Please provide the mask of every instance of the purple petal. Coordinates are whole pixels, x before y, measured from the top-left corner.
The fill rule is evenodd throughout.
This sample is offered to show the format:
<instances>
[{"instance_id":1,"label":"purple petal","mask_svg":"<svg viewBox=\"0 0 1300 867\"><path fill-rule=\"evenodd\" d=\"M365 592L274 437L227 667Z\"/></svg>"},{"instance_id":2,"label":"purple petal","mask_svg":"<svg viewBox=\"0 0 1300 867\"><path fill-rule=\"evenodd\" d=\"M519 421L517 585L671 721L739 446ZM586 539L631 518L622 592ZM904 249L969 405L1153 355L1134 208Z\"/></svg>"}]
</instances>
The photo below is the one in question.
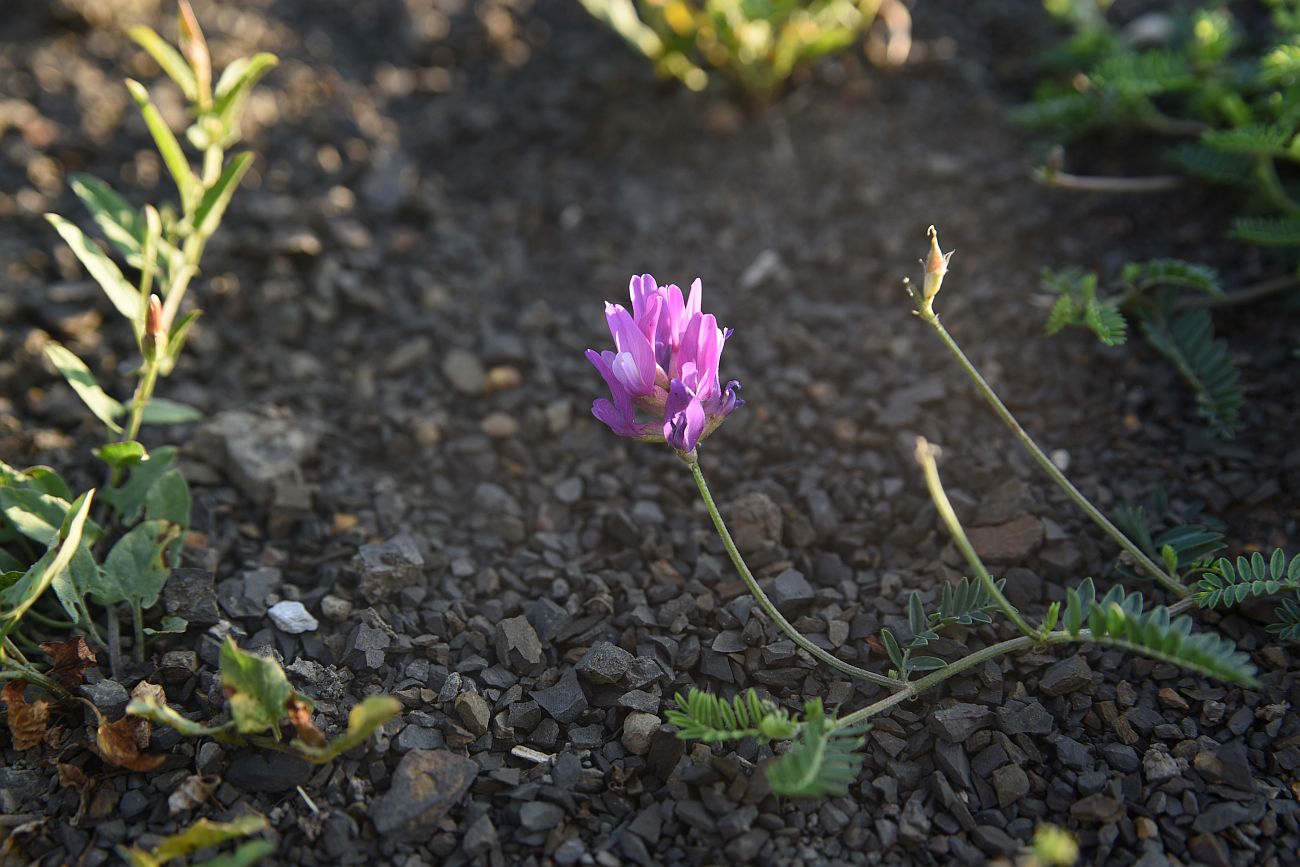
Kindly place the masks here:
<instances>
[{"instance_id":1,"label":"purple petal","mask_svg":"<svg viewBox=\"0 0 1300 867\"><path fill-rule=\"evenodd\" d=\"M665 407L664 437L669 444L685 453L694 450L705 428L707 417L700 400L679 380L674 380L671 385Z\"/></svg>"},{"instance_id":2,"label":"purple petal","mask_svg":"<svg viewBox=\"0 0 1300 867\"><path fill-rule=\"evenodd\" d=\"M606 305L606 316L619 355L626 354L630 357L623 364L623 369L615 368L615 372L634 397L652 393L655 380L656 363L651 345L626 309L619 305Z\"/></svg>"}]
</instances>

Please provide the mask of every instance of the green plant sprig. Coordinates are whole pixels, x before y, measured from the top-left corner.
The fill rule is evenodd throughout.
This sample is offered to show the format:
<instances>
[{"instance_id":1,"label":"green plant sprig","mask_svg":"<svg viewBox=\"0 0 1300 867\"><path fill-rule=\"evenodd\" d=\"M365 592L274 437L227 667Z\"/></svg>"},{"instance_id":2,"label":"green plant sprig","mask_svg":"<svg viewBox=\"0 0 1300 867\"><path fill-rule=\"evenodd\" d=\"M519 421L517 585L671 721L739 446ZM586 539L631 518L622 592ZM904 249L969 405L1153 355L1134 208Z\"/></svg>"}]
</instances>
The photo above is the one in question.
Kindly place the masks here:
<instances>
[{"instance_id":1,"label":"green plant sprig","mask_svg":"<svg viewBox=\"0 0 1300 867\"><path fill-rule=\"evenodd\" d=\"M108 650L113 673L121 673L117 605L126 604L132 612L135 655L142 660L149 635L184 630L184 621L166 617L160 629L146 629L143 611L156 603L171 564L178 560L190 517L190 495L172 447L145 448L138 440L143 425L193 422L202 417L195 408L154 396L159 381L171 374L201 311L180 312L182 303L199 267L206 243L218 229L233 194L252 166L253 155L245 152L226 160L227 151L238 143L244 108L252 88L277 62L269 53L235 60L214 83L207 44L187 0L178 0L179 49L146 27L131 28L130 35L184 91L194 120L184 137L201 155L197 171L142 84L128 79L127 86L180 197L179 211L168 206L135 208L105 182L86 175L73 175L69 183L108 242L103 248L74 223L54 213L45 216L131 328L141 355L133 396L124 404L102 388L87 365L67 348L51 340L44 353L109 434L109 440L93 452L107 466L107 480L96 499L97 509L73 542L59 536L62 553L55 570L35 559L33 546L45 546L81 503L54 470L42 466L19 470L0 464L0 591L5 633L19 629L23 615L44 628L81 630L96 647ZM68 620L33 609L45 588L51 587ZM90 612L89 599L106 608L107 637L100 632ZM14 632L17 643L28 642L19 630ZM137 275L129 280L119 262Z\"/></svg>"}]
</instances>

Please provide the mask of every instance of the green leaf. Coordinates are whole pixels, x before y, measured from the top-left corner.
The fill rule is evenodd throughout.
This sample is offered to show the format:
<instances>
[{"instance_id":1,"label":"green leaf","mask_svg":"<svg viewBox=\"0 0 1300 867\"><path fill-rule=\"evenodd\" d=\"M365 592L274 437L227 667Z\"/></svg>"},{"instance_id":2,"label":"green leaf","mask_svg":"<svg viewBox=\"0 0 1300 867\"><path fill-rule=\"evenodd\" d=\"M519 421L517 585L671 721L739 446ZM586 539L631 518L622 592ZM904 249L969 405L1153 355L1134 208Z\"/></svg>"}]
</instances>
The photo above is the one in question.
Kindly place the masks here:
<instances>
[{"instance_id":1,"label":"green leaf","mask_svg":"<svg viewBox=\"0 0 1300 867\"><path fill-rule=\"evenodd\" d=\"M241 651L230 637L222 647L220 664L223 688L227 691L233 719L238 732L246 734L263 732L274 727L286 714L287 703L295 694L282 669L275 661Z\"/></svg>"},{"instance_id":2,"label":"green leaf","mask_svg":"<svg viewBox=\"0 0 1300 867\"><path fill-rule=\"evenodd\" d=\"M81 540L95 492L93 488L73 502L56 538L52 540L50 547L44 556L18 581L0 593L0 600L10 609L0 614L0 638L6 637L53 581L67 569Z\"/></svg>"},{"instance_id":3,"label":"green leaf","mask_svg":"<svg viewBox=\"0 0 1300 867\"><path fill-rule=\"evenodd\" d=\"M203 863L197 867L250 867L265 857L272 854L276 851L276 845L266 840L254 840L242 844L232 853L220 855Z\"/></svg>"},{"instance_id":4,"label":"green leaf","mask_svg":"<svg viewBox=\"0 0 1300 867\"><path fill-rule=\"evenodd\" d=\"M863 741L861 728L847 729L836 728L833 719L827 720L820 699L813 699L805 704L805 718L798 737L787 752L768 766L766 775L773 792L779 795L802 797L816 797L826 795L843 795L862 767L864 755L859 751Z\"/></svg>"},{"instance_id":5,"label":"green leaf","mask_svg":"<svg viewBox=\"0 0 1300 867\"><path fill-rule=\"evenodd\" d=\"M103 391L86 365L73 353L57 343L51 342L44 347L46 355L94 415L112 432L119 433L123 429L114 419L125 411L123 405Z\"/></svg>"},{"instance_id":6,"label":"green leaf","mask_svg":"<svg viewBox=\"0 0 1300 867\"><path fill-rule=\"evenodd\" d=\"M729 700L692 687L685 699L679 692L673 697L678 709L669 709L666 714L669 722L679 728L678 739L699 740L708 743L752 737L761 741L792 736L794 729L788 714L771 702L760 700L752 688Z\"/></svg>"},{"instance_id":7,"label":"green leaf","mask_svg":"<svg viewBox=\"0 0 1300 867\"><path fill-rule=\"evenodd\" d=\"M909 669L913 671L931 671L946 667L947 663L941 658L930 656L913 656L909 658Z\"/></svg>"},{"instance_id":8,"label":"green leaf","mask_svg":"<svg viewBox=\"0 0 1300 867\"><path fill-rule=\"evenodd\" d=\"M70 176L70 187L87 208L107 238L128 258L140 256L146 230L145 222L140 213L106 183L90 175L75 173ZM137 294L135 302L137 308L140 302Z\"/></svg>"},{"instance_id":9,"label":"green leaf","mask_svg":"<svg viewBox=\"0 0 1300 867\"><path fill-rule=\"evenodd\" d=\"M152 857L162 863L175 859L185 857L203 849L209 848L231 840L248 836L270 828L268 820L261 816L244 816L227 823L220 823L201 818L183 832L166 837L151 852Z\"/></svg>"},{"instance_id":10,"label":"green leaf","mask_svg":"<svg viewBox=\"0 0 1300 867\"><path fill-rule=\"evenodd\" d=\"M49 467L41 465L37 465L27 468L24 472L29 486L69 503L74 497L69 487L56 471Z\"/></svg>"},{"instance_id":11,"label":"green leaf","mask_svg":"<svg viewBox=\"0 0 1300 867\"><path fill-rule=\"evenodd\" d=\"M179 532L179 526L169 521L145 521L132 528L117 541L104 560L101 584L89 591L102 606L127 601L142 608L148 608L156 603L162 588L170 574L162 556Z\"/></svg>"},{"instance_id":12,"label":"green leaf","mask_svg":"<svg viewBox=\"0 0 1300 867\"><path fill-rule=\"evenodd\" d=\"M1139 319L1142 329L1150 344L1172 362L1195 393L1198 410L1213 432L1222 437L1231 438L1241 426L1239 410L1243 400L1238 371L1230 357L1225 343L1215 338L1209 312L1203 309L1196 309L1174 312L1166 302L1159 310L1142 312Z\"/></svg>"},{"instance_id":13,"label":"green leaf","mask_svg":"<svg viewBox=\"0 0 1300 867\"><path fill-rule=\"evenodd\" d=\"M278 64L278 58L268 53L259 53L250 58L240 58L232 62L223 72L214 91L215 101L213 112L221 122L223 134L220 144L227 149L240 139L240 126L244 105L252 89L263 76Z\"/></svg>"},{"instance_id":14,"label":"green leaf","mask_svg":"<svg viewBox=\"0 0 1300 867\"><path fill-rule=\"evenodd\" d=\"M183 316L173 325L168 337L165 352L161 362L161 372L163 376L169 376L176 364L187 340L189 334L202 311L194 310Z\"/></svg>"},{"instance_id":15,"label":"green leaf","mask_svg":"<svg viewBox=\"0 0 1300 867\"><path fill-rule=\"evenodd\" d=\"M208 237L215 232L236 189L255 159L251 153L242 153L233 158L230 163L226 165L216 183L204 193L194 214L194 231L201 236Z\"/></svg>"},{"instance_id":16,"label":"green leaf","mask_svg":"<svg viewBox=\"0 0 1300 867\"><path fill-rule=\"evenodd\" d=\"M164 40L153 30L146 26L135 26L127 29L128 35L155 60L165 73L179 85L187 100L191 102L198 101L198 92L194 72L180 53L169 43Z\"/></svg>"},{"instance_id":17,"label":"green leaf","mask_svg":"<svg viewBox=\"0 0 1300 867\"><path fill-rule=\"evenodd\" d=\"M20 534L42 545L48 544L65 518L68 510L67 501L28 487L7 486L0 489L0 508L5 518Z\"/></svg>"},{"instance_id":18,"label":"green leaf","mask_svg":"<svg viewBox=\"0 0 1300 867\"><path fill-rule=\"evenodd\" d=\"M103 290L116 309L128 320L138 325L144 319L144 303L135 287L128 282L116 264L75 225L56 214L46 213L45 217L65 241L82 264Z\"/></svg>"},{"instance_id":19,"label":"green leaf","mask_svg":"<svg viewBox=\"0 0 1300 867\"><path fill-rule=\"evenodd\" d=\"M209 727L188 719L155 696L150 695L143 698L138 698L131 701L126 708L126 714L150 720L157 724L165 725L188 737L218 736L226 733L234 726L232 721L219 726Z\"/></svg>"},{"instance_id":20,"label":"green leaf","mask_svg":"<svg viewBox=\"0 0 1300 867\"><path fill-rule=\"evenodd\" d=\"M92 450L92 454L114 469L123 470L150 458L143 445L136 441L132 441L109 443Z\"/></svg>"},{"instance_id":21,"label":"green leaf","mask_svg":"<svg viewBox=\"0 0 1300 867\"><path fill-rule=\"evenodd\" d=\"M91 551L88 526L75 550L67 569L51 581L51 586L62 607L72 622L81 622L88 614L85 601L91 587L97 586L101 580L101 571Z\"/></svg>"},{"instance_id":22,"label":"green leaf","mask_svg":"<svg viewBox=\"0 0 1300 867\"><path fill-rule=\"evenodd\" d=\"M1255 244L1271 246L1300 246L1300 216L1282 216L1278 217L1248 217L1236 219L1233 223L1233 235L1240 240Z\"/></svg>"},{"instance_id":23,"label":"green leaf","mask_svg":"<svg viewBox=\"0 0 1300 867\"><path fill-rule=\"evenodd\" d=\"M148 490L145 502L145 515L148 520L164 520L176 524L182 528L187 528L189 524L191 501L190 491L186 482L179 470L171 469L160 476Z\"/></svg>"},{"instance_id":24,"label":"green leaf","mask_svg":"<svg viewBox=\"0 0 1300 867\"><path fill-rule=\"evenodd\" d=\"M168 615L161 618L158 628L146 627L143 630L146 636L153 636L171 634L184 634L187 630L189 623L183 618L171 615Z\"/></svg>"},{"instance_id":25,"label":"green leaf","mask_svg":"<svg viewBox=\"0 0 1300 867\"><path fill-rule=\"evenodd\" d=\"M146 88L137 81L128 78L127 87L138 106L163 160L175 182L182 200L182 206L188 211L199 194L200 186L178 141L151 100Z\"/></svg>"},{"instance_id":26,"label":"green leaf","mask_svg":"<svg viewBox=\"0 0 1300 867\"><path fill-rule=\"evenodd\" d=\"M371 733L382 726L401 710L400 702L392 696L369 696L350 710L346 733L323 747L313 747L296 738L291 744L306 760L319 764L328 763L349 750L362 744Z\"/></svg>"},{"instance_id":27,"label":"green leaf","mask_svg":"<svg viewBox=\"0 0 1300 867\"><path fill-rule=\"evenodd\" d=\"M151 425L174 424L185 424L201 421L204 417L202 412L196 408L186 404L162 398L154 397L147 402L142 413L142 423Z\"/></svg>"},{"instance_id":28,"label":"green leaf","mask_svg":"<svg viewBox=\"0 0 1300 867\"><path fill-rule=\"evenodd\" d=\"M178 454L178 448L171 446L165 446L154 450L147 459L131 467L127 480L117 487L106 490L101 494L101 499L112 507L119 515L125 524L132 524L139 520L146 503L150 487L172 467Z\"/></svg>"}]
</instances>

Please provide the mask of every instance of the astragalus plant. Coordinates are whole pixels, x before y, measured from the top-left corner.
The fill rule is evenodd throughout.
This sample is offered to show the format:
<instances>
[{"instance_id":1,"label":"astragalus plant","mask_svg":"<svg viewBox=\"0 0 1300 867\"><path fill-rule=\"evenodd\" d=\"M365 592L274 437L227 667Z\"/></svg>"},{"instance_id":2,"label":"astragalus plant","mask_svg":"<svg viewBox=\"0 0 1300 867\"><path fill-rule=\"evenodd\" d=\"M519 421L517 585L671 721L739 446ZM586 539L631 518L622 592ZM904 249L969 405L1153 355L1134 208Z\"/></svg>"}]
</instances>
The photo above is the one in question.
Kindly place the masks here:
<instances>
[{"instance_id":1,"label":"astragalus plant","mask_svg":"<svg viewBox=\"0 0 1300 867\"><path fill-rule=\"evenodd\" d=\"M1147 607L1142 594L1116 585L1102 594L1087 576L1034 619L1012 605L1003 593L1003 582L990 574L967 537L939 481L938 449L920 438L914 452L937 511L969 566L970 575L943 589L937 609L927 611L916 591L906 600L910 635L905 641L885 629L879 636L888 658L885 672L870 671L837 658L800 633L770 600L738 550L705 481L700 456L702 444L740 404L734 380L724 386L719 367L722 349L733 333L718 326L713 316L702 312L699 282L685 298L677 285L660 286L647 274L631 278L631 311L616 303L605 306L614 350L586 353L608 385L612 397L595 400L593 414L619 436L669 445L687 466L733 565L766 616L811 657L839 671L886 688L889 695L865 707L843 712L814 697L795 712L750 689L728 699L695 689L676 697L677 708L667 714L682 738L713 742L743 738L791 742L766 773L777 794L810 796L843 792L862 766L861 735L872 717L934 688L982 662L1008 653L1063 644L1112 645L1180 665L1196 672L1246 686L1255 685L1255 669L1246 655L1216 634L1194 633L1188 617L1175 617L1163 606ZM955 626L989 622L1001 615L1020 634L950 661L924 652L943 630ZM951 254L941 252L933 229L923 284L911 290L918 317L934 326L968 367L969 363L939 324L933 305L947 272ZM1176 582L1122 534L1052 465L1054 476L1093 517L1105 523L1125 545L1136 565L1173 586Z\"/></svg>"}]
</instances>

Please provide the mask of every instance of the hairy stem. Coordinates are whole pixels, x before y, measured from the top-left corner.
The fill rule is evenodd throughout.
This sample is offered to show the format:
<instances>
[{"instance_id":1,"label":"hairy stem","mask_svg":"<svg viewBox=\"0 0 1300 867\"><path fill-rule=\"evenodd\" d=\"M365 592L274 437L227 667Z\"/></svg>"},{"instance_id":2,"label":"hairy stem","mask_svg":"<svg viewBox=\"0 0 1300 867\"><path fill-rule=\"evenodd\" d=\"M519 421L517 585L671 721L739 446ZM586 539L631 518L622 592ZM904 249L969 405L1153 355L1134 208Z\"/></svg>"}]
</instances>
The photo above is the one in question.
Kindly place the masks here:
<instances>
[{"instance_id":1,"label":"hairy stem","mask_svg":"<svg viewBox=\"0 0 1300 867\"><path fill-rule=\"evenodd\" d=\"M737 548L712 497L697 460L691 460L688 464L709 514L733 564L749 590L768 617L773 620L794 643L818 660L848 675L893 689L903 689L904 685L902 681L862 669L839 659L814 644L797 630L778 610L755 579Z\"/></svg>"},{"instance_id":2,"label":"hairy stem","mask_svg":"<svg viewBox=\"0 0 1300 867\"><path fill-rule=\"evenodd\" d=\"M908 684L898 692L836 720L834 725L838 728L845 728L859 724L942 683L947 679L997 656L1033 647L1075 642L1091 642L1091 632L1083 628L1076 637L1065 631L1052 632L1039 636L1022 636L1004 641L979 650L921 678Z\"/></svg>"},{"instance_id":3,"label":"hairy stem","mask_svg":"<svg viewBox=\"0 0 1300 867\"><path fill-rule=\"evenodd\" d=\"M1174 175L1160 175L1141 177L1101 176L1083 176L1045 167L1035 170L1035 178L1046 186L1077 191L1127 194L1161 192L1177 189L1186 185L1186 178Z\"/></svg>"},{"instance_id":4,"label":"hairy stem","mask_svg":"<svg viewBox=\"0 0 1300 867\"><path fill-rule=\"evenodd\" d=\"M988 594L1026 637L1037 638L1040 632L1025 620L999 589L969 540L949 501L938 474L934 448L922 438L918 438L916 456L923 469L931 498L960 551Z\"/></svg>"},{"instance_id":5,"label":"hairy stem","mask_svg":"<svg viewBox=\"0 0 1300 867\"><path fill-rule=\"evenodd\" d=\"M916 314L932 327L941 340L957 360L985 400L1047 474L1087 516L1105 532L1162 586L1180 596L1186 596L1189 591L1184 585L1159 566L1120 530L1080 492L1050 459L1023 428L948 332L932 309L922 306Z\"/></svg>"},{"instance_id":6,"label":"hairy stem","mask_svg":"<svg viewBox=\"0 0 1300 867\"><path fill-rule=\"evenodd\" d=\"M122 442L134 441L139 433L145 407L151 398L157 381L159 370L159 362L155 360L145 360L144 373L137 387L132 399L130 420L127 428L124 432Z\"/></svg>"}]
</instances>

